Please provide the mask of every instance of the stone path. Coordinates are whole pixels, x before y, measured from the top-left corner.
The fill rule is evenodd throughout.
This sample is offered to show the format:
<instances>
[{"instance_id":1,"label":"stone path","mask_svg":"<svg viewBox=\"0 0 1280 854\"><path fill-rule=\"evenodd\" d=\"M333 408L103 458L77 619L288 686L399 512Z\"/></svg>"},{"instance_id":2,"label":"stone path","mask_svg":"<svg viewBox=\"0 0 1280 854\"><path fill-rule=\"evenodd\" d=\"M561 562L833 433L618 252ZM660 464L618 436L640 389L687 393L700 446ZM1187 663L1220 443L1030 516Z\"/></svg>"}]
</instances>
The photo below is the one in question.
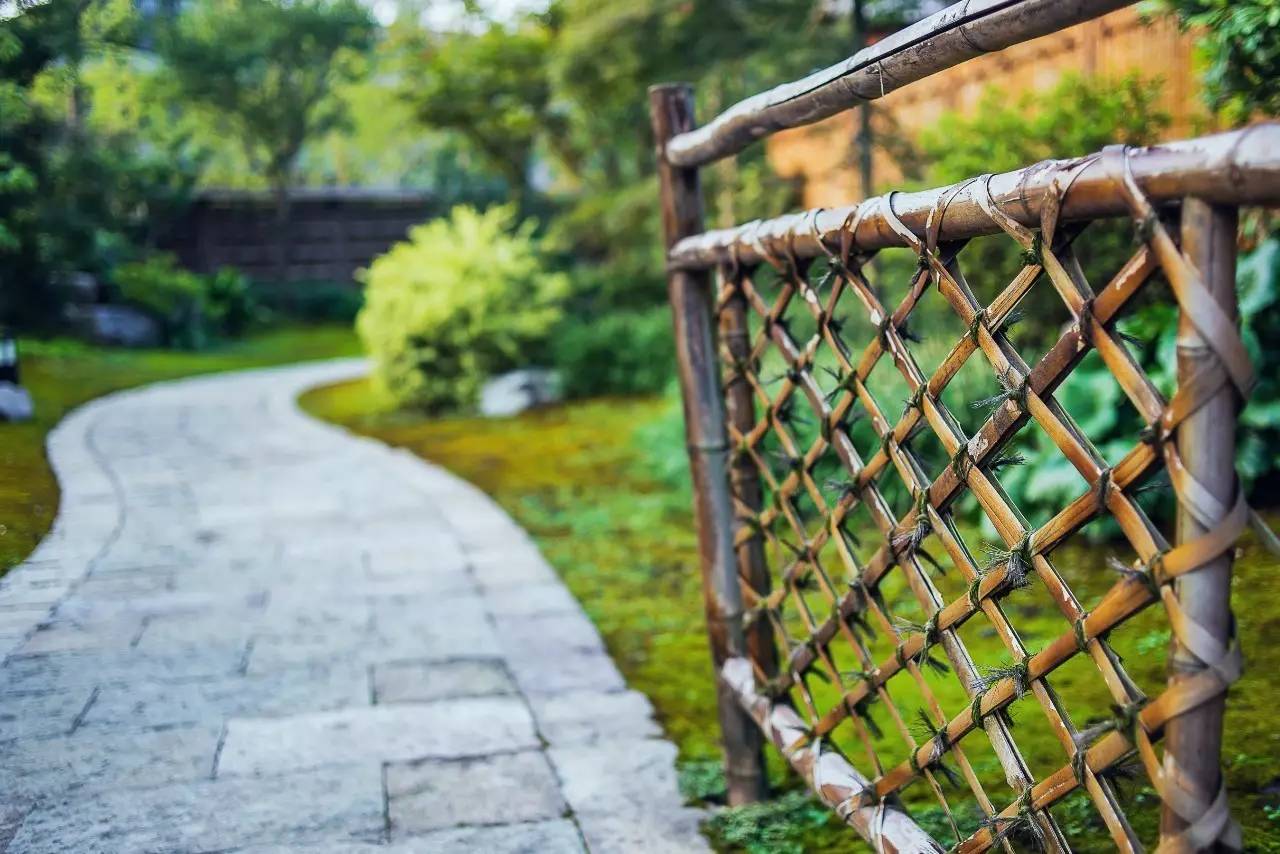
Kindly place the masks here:
<instances>
[{"instance_id":1,"label":"stone path","mask_svg":"<svg viewBox=\"0 0 1280 854\"><path fill-rule=\"evenodd\" d=\"M593 627L522 530L475 488L409 455L319 424L297 411L293 398L307 387L356 374L359 362L332 363L168 383L99 400L75 412L51 435L50 453L64 490L58 524L34 556L0 584L0 852L572 852L705 851L696 827L701 813L682 806L674 784L674 748L661 738L645 697L627 690Z\"/></svg>"}]
</instances>

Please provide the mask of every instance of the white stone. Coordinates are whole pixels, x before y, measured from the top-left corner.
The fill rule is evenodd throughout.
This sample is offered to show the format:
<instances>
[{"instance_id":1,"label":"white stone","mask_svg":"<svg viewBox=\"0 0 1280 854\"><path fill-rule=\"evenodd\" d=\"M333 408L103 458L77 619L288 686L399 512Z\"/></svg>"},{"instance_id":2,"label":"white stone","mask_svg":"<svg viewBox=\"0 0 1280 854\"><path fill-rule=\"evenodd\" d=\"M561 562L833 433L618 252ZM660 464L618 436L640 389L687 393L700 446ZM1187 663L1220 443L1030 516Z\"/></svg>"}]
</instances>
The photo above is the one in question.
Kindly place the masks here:
<instances>
[{"instance_id":1,"label":"white stone","mask_svg":"<svg viewBox=\"0 0 1280 854\"><path fill-rule=\"evenodd\" d=\"M23 387L7 381L0 383L0 422L20 422L30 420L34 415L34 406L30 393Z\"/></svg>"},{"instance_id":2,"label":"white stone","mask_svg":"<svg viewBox=\"0 0 1280 854\"><path fill-rule=\"evenodd\" d=\"M560 384L558 376L554 371L532 368L514 371L492 378L482 386L480 400L480 412L487 417L506 417L518 414L534 407L556 402L560 399Z\"/></svg>"}]
</instances>

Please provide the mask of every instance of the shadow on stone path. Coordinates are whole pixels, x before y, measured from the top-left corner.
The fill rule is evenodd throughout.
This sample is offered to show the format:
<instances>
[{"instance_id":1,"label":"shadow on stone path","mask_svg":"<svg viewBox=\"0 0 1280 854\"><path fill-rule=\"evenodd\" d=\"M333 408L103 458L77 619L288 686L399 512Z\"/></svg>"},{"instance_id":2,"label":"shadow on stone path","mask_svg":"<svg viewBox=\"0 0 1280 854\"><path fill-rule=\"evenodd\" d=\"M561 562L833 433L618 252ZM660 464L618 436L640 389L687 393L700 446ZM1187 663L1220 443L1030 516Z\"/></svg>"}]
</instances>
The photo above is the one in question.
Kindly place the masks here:
<instances>
[{"instance_id":1,"label":"shadow on stone path","mask_svg":"<svg viewBox=\"0 0 1280 854\"><path fill-rule=\"evenodd\" d=\"M645 697L627 690L591 624L521 529L477 489L411 456L310 420L293 403L299 391L360 373L360 362L346 361L181 381L103 398L71 414L50 437L50 454L64 492L55 530L0 586L0 847L10 852L411 852L606 852L706 850L696 828L702 813L682 806L675 785L673 746L661 739Z\"/></svg>"}]
</instances>

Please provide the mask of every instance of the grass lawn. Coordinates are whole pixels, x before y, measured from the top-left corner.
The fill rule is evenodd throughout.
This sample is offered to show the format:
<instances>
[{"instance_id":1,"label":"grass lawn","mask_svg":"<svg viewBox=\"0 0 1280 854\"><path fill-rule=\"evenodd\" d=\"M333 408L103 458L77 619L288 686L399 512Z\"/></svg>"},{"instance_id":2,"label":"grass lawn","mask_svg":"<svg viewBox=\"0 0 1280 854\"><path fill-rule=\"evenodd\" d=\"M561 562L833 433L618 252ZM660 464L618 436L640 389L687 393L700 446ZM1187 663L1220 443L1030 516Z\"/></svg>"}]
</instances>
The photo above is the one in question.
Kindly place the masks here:
<instances>
[{"instance_id":1,"label":"grass lawn","mask_svg":"<svg viewBox=\"0 0 1280 854\"><path fill-rule=\"evenodd\" d=\"M378 402L361 381L312 391L301 402L311 413L435 461L486 490L528 529L595 622L629 683L652 699L667 733L680 747L683 783L692 794L715 790L717 750L711 675L702 622L696 553L687 494L669 476L685 464L676 425L660 400L600 400L548 409L505 420L458 418L431 420L404 414L377 414ZM1224 753L1235 816L1246 826L1246 845L1253 851L1280 852L1280 782L1274 759L1280 752L1280 729L1272 718L1280 707L1280 647L1267 642L1280 631L1280 583L1274 579L1274 562L1251 540L1244 542L1236 574L1238 627L1247 662L1245 677L1233 688ZM870 850L800 793L792 791L770 805L726 811L711 823L710 832L721 849L758 852ZM1163 682L1166 635L1158 611L1150 609L1113 634L1112 642L1138 684L1153 696ZM1078 726L1108 714L1109 698L1093 665L1073 659L1049 679ZM1063 764L1064 753L1031 695L1015 703L1015 737L1037 779ZM1065 629L1063 618L1044 604L1048 596L1039 584L1005 599L1005 609L1032 651ZM1054 562L1087 602L1116 580L1100 564L1111 548L1078 546L1056 552ZM1053 808L1077 850L1103 852L1113 848L1083 797L1073 796ZM989 745L972 736L961 743L986 790L1005 803L1012 799ZM1145 839L1154 835L1158 805L1151 791L1127 782L1121 788L1132 819ZM915 815L944 843L952 839L949 823L922 784L905 793ZM980 661L999 661L1002 649L983 619L962 628L961 637ZM950 673L927 678L947 714L958 714L968 703L959 682ZM870 707L883 732L875 745L897 760L906 752L884 709ZM897 677L891 684L896 705L909 717L924 702L914 686ZM955 570L936 580L947 597L964 594ZM784 790L796 787L771 752L772 773ZM889 583L884 592L896 612L908 594ZM957 809L955 817L963 832L973 827L976 816ZM865 753L842 743L856 764L865 765ZM956 804L971 798L967 790L949 794ZM814 681L815 693L833 693Z\"/></svg>"},{"instance_id":2,"label":"grass lawn","mask_svg":"<svg viewBox=\"0 0 1280 854\"><path fill-rule=\"evenodd\" d=\"M45 455L45 436L72 408L107 393L152 382L193 375L340 356L360 355L359 344L349 326L325 326L285 328L263 332L202 352L107 349L68 340L21 341L23 381L35 400L36 419L24 424L0 424L0 574L23 560L48 531L58 510L58 487Z\"/></svg>"}]
</instances>

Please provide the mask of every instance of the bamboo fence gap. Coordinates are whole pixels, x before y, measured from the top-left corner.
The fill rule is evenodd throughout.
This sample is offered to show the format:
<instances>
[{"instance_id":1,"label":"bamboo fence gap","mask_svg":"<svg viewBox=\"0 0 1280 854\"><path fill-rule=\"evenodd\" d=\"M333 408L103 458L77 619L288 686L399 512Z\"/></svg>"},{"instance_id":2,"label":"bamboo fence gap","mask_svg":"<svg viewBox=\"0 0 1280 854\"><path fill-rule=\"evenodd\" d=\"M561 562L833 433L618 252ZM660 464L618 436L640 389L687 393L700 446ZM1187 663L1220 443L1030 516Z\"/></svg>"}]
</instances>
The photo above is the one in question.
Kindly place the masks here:
<instances>
[{"instance_id":1,"label":"bamboo fence gap","mask_svg":"<svg viewBox=\"0 0 1280 854\"><path fill-rule=\"evenodd\" d=\"M872 65L895 86L963 60L962 53L997 48L1082 21L1124 3L991 1L958 4L827 71L750 99L695 129L692 91L686 86L654 86L650 95L706 609L731 803L766 796L762 745L778 750L825 804L881 851L1071 850L1072 840L1052 807L1073 795L1092 805L1100 831L1118 851L1142 851L1146 843L1131 820L1135 802L1116 787L1119 772L1134 764L1160 800L1159 850L1239 849L1219 762L1224 695L1242 667L1229 609L1231 556L1251 513L1233 469L1235 423L1254 380L1237 326L1234 284L1236 210L1243 204L1280 204L1280 123L1138 150L1119 147L932 190L870 198L844 208L807 211L721 230L704 231L697 169L778 128L813 122L867 98L856 81ZM1091 352L1102 361L1144 426L1118 461L1108 464L1054 394ZM1040 525L1032 525L999 483L1008 446L1025 427L1044 434L1082 478L1080 493ZM1178 309L1177 390L1165 400L1115 328L1156 280L1166 282ZM1102 595L1079 595L1055 565L1053 552L1086 526L1112 518L1133 555ZM1149 695L1129 675L1111 645L1134 616L1156 605L1171 629L1168 683ZM970 239L993 233L1018 245L1021 267L989 303L980 301L965 281L961 251ZM1048 289L1072 319L1035 362L1027 362L1005 334L1011 317L1030 292ZM1085 277L1091 222L1127 218L1136 233L1132 255L1102 282ZM1052 689L1053 672L1071 661L1094 669L1112 705L1109 717L1077 723L1081 699ZM971 434L962 429L953 380L969 364L983 366L1000 388ZM952 313L962 329L936 367L921 367L921 350L944 333L908 327L925 299ZM1058 620L1056 634L1031 646L1018 629L1024 612L1001 603L1031 585ZM1167 471L1179 510L1171 539L1137 500L1139 486ZM890 301L865 272L878 252L914 253L917 268ZM968 495L999 535L986 559L976 556L953 512ZM1012 711L1053 732L1060 751L1048 766L1028 762ZM931 839L906 806L932 802L946 838ZM999 641L1000 660L973 655L971 624ZM879 383L894 374L908 390L906 401L885 399ZM937 686L957 679L967 702L945 706ZM947 454L945 466L927 465L919 449L926 439ZM878 443L856 447L853 422L869 423ZM984 755L999 768L998 786L978 767ZM942 585L940 560L960 575Z\"/></svg>"}]
</instances>

